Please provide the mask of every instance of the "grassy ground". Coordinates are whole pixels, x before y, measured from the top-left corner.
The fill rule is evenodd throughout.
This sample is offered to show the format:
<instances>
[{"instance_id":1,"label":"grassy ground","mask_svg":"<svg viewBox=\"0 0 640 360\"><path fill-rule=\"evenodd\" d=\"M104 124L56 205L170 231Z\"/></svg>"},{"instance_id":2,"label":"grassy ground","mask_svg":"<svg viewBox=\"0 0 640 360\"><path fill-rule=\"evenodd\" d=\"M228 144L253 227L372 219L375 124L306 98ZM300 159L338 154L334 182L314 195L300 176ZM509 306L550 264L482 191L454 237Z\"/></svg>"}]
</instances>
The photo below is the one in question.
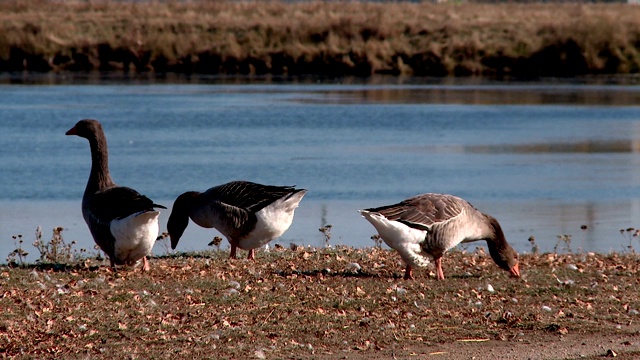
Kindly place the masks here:
<instances>
[{"instance_id":1,"label":"grassy ground","mask_svg":"<svg viewBox=\"0 0 640 360\"><path fill-rule=\"evenodd\" d=\"M572 76L590 74L636 74L640 72L640 7L627 4L473 4L389 2L171 1L85 1L9 0L0 2L0 71L138 71L226 74L270 74L283 75L313 74L337 76L343 75L400 74L424 76L470 75L505 76Z\"/></svg>"},{"instance_id":2,"label":"grassy ground","mask_svg":"<svg viewBox=\"0 0 640 360\"><path fill-rule=\"evenodd\" d=\"M638 257L634 254L558 254L522 255L521 263L522 279L514 279L494 265L490 257L481 250L469 253L455 250L444 258L445 282L436 281L431 267L416 272L417 281L402 281L403 268L397 254L387 249L311 248L290 249L279 247L268 252L259 252L256 261L228 260L226 251L153 258L149 274L133 268L113 272L95 259L71 266L0 267L0 356L31 358L185 358L363 358L379 357L418 358L442 356L447 359L522 358L595 358L611 351L626 359L640 356L638 273Z\"/></svg>"}]
</instances>

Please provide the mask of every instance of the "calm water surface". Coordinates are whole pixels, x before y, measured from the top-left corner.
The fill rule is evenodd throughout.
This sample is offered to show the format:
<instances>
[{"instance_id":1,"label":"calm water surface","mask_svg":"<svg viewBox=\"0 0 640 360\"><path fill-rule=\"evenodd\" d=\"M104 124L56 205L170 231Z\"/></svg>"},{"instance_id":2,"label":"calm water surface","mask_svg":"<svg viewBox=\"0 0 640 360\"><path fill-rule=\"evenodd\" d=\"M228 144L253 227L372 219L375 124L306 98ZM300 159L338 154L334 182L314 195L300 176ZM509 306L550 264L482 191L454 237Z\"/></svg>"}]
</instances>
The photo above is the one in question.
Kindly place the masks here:
<instances>
[{"instance_id":1,"label":"calm water surface","mask_svg":"<svg viewBox=\"0 0 640 360\"><path fill-rule=\"evenodd\" d=\"M553 251L560 234L571 234L573 251L625 251L631 240L618 230L640 225L640 86L541 83L525 84L484 83L468 84L349 84L331 83L227 84L215 83L183 84L153 83L131 84L110 82L73 85L0 85L0 260L15 248L12 235L23 234L28 252L37 253L31 245L35 228L40 225L48 239L54 226L63 226L66 241L77 240L79 247L92 248L93 243L80 212L80 201L89 172L90 156L87 140L63 135L81 118L94 118L102 121L109 143L111 173L118 184L130 186L171 209L174 198L186 190L202 190L231 180L242 179L271 184L295 185L309 189L288 232L276 242L320 246L324 241L319 226L333 224L331 243L360 247L372 245L373 228L357 214L357 209L388 204L423 192L445 192L461 196L500 220L509 241L520 251L531 251L530 236L534 236L542 251ZM203 250L217 231L202 229L190 224L177 250ZM161 231L165 231L169 210L161 214ZM154 250L159 255L166 251L160 243ZM640 251L640 244L635 240L630 244Z\"/></svg>"}]
</instances>

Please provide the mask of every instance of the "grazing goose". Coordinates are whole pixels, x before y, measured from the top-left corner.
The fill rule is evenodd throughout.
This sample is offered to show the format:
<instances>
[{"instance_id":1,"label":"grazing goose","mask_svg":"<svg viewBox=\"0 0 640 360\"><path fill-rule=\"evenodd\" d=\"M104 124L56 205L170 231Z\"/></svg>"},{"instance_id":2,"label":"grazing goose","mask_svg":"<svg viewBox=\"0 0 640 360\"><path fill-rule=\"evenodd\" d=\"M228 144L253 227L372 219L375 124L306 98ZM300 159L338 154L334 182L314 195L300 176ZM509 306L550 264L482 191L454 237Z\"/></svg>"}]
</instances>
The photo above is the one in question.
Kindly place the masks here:
<instances>
[{"instance_id":1,"label":"grazing goose","mask_svg":"<svg viewBox=\"0 0 640 360\"><path fill-rule=\"evenodd\" d=\"M92 159L92 164L89 177L82 201L82 210L83 216L97 245L104 251L109 258L113 269L117 265L132 265L142 258L143 262L143 271L150 270L146 255L150 253L159 233L158 217L160 213L153 208L167 208L161 205L154 204L150 199L127 187L117 186L113 181L109 173L107 142L101 125L97 120L86 119L78 122L74 127L67 131L65 135L75 135L86 138L89 142Z\"/></svg>"},{"instance_id":2,"label":"grazing goose","mask_svg":"<svg viewBox=\"0 0 640 360\"><path fill-rule=\"evenodd\" d=\"M422 267L428 265L430 257L434 260L438 279L443 281L442 256L446 252L460 243L486 240L490 254L496 264L516 277L520 276L517 252L507 243L499 222L491 216L482 213L465 200L452 195L428 193L409 198L397 204L362 210L360 212L376 229L387 245L398 251L406 264L405 279L413 279L412 267Z\"/></svg>"},{"instance_id":3,"label":"grazing goose","mask_svg":"<svg viewBox=\"0 0 640 360\"><path fill-rule=\"evenodd\" d=\"M222 185L211 188L202 193L193 191L185 192L176 199L172 211L168 220L167 229L171 239L172 248L175 249L189 222L189 218L198 225L205 228L215 228L225 236L231 245L230 258L236 258L236 251L238 247L245 250L249 250L248 259L255 259L254 249L263 246L272 240L282 235L291 225L295 210L308 190L302 189L296 189L291 186L272 186L243 181L233 181Z\"/></svg>"}]
</instances>

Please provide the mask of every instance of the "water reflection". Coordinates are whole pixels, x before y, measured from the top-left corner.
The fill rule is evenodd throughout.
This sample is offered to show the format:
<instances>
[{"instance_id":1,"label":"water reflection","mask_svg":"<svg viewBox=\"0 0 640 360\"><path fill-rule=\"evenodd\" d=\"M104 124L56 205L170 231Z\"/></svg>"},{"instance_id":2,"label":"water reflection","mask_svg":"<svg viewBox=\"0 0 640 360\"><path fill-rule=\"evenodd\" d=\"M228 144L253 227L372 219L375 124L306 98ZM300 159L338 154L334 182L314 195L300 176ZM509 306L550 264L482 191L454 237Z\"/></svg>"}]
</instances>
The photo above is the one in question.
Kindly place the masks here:
<instances>
[{"instance_id":1,"label":"water reflection","mask_svg":"<svg viewBox=\"0 0 640 360\"><path fill-rule=\"evenodd\" d=\"M430 153L434 154L441 153L498 154L514 154L575 153L591 154L602 153L640 153L640 139L621 139L619 140L593 141L587 140L572 142L517 144L489 144L475 145L453 144L432 144L421 146L393 146L387 148L391 152Z\"/></svg>"},{"instance_id":2,"label":"water reflection","mask_svg":"<svg viewBox=\"0 0 640 360\"><path fill-rule=\"evenodd\" d=\"M366 103L377 104L385 103L410 104L459 104L482 105L554 105L567 104L583 106L640 106L640 88L631 86L585 86L575 87L570 85L564 86L544 86L538 85L504 86L485 84L484 85L468 86L463 85L453 86L435 85L394 87L351 89L338 89L320 92L320 97L298 99L302 102L340 104Z\"/></svg>"},{"instance_id":3,"label":"water reflection","mask_svg":"<svg viewBox=\"0 0 640 360\"><path fill-rule=\"evenodd\" d=\"M632 140L591 141L589 140L571 143L550 143L528 144L499 145L493 146L487 145L477 146L469 146L464 152L481 153L524 153L528 154L541 153L636 153L640 152L640 140Z\"/></svg>"},{"instance_id":4,"label":"water reflection","mask_svg":"<svg viewBox=\"0 0 640 360\"><path fill-rule=\"evenodd\" d=\"M229 85L248 85L256 88L255 93L265 93L263 86L279 85L278 88L269 87L269 92L280 92L307 93L317 95L312 97L300 97L294 100L303 103L342 104L457 104L480 105L555 105L566 104L586 106L600 105L605 106L640 106L640 78L628 76L618 77L598 77L568 80L558 83L551 79L540 81L506 83L479 78L421 78L386 76L331 78L312 76L238 76L167 73L169 74L101 72L75 72L71 73L45 73L41 74L21 73L0 74L0 84L52 85L81 84L106 85L111 84L141 85L150 84Z\"/></svg>"}]
</instances>

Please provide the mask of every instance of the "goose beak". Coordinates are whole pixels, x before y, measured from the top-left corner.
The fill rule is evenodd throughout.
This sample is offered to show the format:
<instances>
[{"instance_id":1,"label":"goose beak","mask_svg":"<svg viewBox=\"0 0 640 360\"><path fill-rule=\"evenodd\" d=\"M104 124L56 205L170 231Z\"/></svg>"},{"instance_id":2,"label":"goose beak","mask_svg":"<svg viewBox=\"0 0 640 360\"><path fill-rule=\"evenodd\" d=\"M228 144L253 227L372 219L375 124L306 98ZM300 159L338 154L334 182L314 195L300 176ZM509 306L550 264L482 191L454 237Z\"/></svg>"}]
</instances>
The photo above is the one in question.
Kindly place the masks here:
<instances>
[{"instance_id":1,"label":"goose beak","mask_svg":"<svg viewBox=\"0 0 640 360\"><path fill-rule=\"evenodd\" d=\"M509 270L510 274L514 277L520 277L519 263L517 263L510 269Z\"/></svg>"},{"instance_id":2,"label":"goose beak","mask_svg":"<svg viewBox=\"0 0 640 360\"><path fill-rule=\"evenodd\" d=\"M76 127L74 125L74 127L68 130L65 134L68 135L77 135Z\"/></svg>"}]
</instances>

